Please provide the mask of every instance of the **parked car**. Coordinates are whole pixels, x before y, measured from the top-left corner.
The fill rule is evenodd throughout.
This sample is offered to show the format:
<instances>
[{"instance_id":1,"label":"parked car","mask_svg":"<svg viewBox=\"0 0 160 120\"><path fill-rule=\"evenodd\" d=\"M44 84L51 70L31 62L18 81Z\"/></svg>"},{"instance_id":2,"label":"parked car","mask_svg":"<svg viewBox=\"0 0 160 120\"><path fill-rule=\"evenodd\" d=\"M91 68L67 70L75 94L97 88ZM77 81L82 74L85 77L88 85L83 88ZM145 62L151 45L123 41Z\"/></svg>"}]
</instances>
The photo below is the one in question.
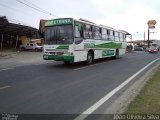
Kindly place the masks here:
<instances>
[{"instance_id":1,"label":"parked car","mask_svg":"<svg viewBox=\"0 0 160 120\"><path fill-rule=\"evenodd\" d=\"M143 51L143 47L135 46L134 47L134 51Z\"/></svg>"},{"instance_id":2,"label":"parked car","mask_svg":"<svg viewBox=\"0 0 160 120\"><path fill-rule=\"evenodd\" d=\"M42 51L43 47L35 43L28 43L24 45L20 45L20 49L23 50L29 50Z\"/></svg>"},{"instance_id":3,"label":"parked car","mask_svg":"<svg viewBox=\"0 0 160 120\"><path fill-rule=\"evenodd\" d=\"M151 46L148 50L149 53L158 53L159 49L157 47L153 46Z\"/></svg>"}]
</instances>

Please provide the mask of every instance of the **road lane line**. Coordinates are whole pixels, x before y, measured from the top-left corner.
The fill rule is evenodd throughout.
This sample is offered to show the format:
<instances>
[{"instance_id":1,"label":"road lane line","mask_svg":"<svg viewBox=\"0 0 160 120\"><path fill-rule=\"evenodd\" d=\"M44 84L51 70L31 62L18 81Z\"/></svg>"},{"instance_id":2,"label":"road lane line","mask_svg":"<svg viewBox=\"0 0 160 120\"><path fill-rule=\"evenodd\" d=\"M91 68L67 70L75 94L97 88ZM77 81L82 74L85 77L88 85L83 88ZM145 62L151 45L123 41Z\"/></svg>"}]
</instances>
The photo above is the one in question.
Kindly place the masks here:
<instances>
[{"instance_id":1,"label":"road lane line","mask_svg":"<svg viewBox=\"0 0 160 120\"><path fill-rule=\"evenodd\" d=\"M117 87L107 94L102 98L86 110L77 117L73 120L83 120L89 116L91 114L104 103L116 93L131 81L142 72L147 68L157 61L160 60L160 57L156 59L148 64L133 75L130 77Z\"/></svg>"},{"instance_id":2,"label":"road lane line","mask_svg":"<svg viewBox=\"0 0 160 120\"><path fill-rule=\"evenodd\" d=\"M86 68L91 67L102 64L107 62L108 63L110 61L106 61L104 62L96 63L94 64L81 67L73 69L74 70L78 70Z\"/></svg>"},{"instance_id":3,"label":"road lane line","mask_svg":"<svg viewBox=\"0 0 160 120\"><path fill-rule=\"evenodd\" d=\"M44 65L49 63L44 62L46 63L36 63L32 65L38 66L39 65Z\"/></svg>"},{"instance_id":4,"label":"road lane line","mask_svg":"<svg viewBox=\"0 0 160 120\"><path fill-rule=\"evenodd\" d=\"M11 70L15 68L3 68L5 69L1 69L0 71L2 71Z\"/></svg>"},{"instance_id":5,"label":"road lane line","mask_svg":"<svg viewBox=\"0 0 160 120\"><path fill-rule=\"evenodd\" d=\"M0 90L6 89L12 86L2 86L4 87L0 87Z\"/></svg>"}]
</instances>

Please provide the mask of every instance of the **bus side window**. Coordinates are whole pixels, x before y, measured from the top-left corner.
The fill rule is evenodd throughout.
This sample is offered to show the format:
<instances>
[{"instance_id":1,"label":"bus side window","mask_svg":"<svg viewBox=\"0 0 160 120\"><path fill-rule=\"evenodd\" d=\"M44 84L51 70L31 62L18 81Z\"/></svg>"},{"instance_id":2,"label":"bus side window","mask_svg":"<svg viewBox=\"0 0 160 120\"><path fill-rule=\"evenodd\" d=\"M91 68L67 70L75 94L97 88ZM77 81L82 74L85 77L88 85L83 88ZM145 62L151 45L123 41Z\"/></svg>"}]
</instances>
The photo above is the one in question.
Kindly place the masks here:
<instances>
[{"instance_id":1,"label":"bus side window","mask_svg":"<svg viewBox=\"0 0 160 120\"><path fill-rule=\"evenodd\" d=\"M110 30L109 31L109 39L110 41L114 41L115 39L114 35L114 31Z\"/></svg>"},{"instance_id":2,"label":"bus side window","mask_svg":"<svg viewBox=\"0 0 160 120\"><path fill-rule=\"evenodd\" d=\"M83 37L83 28L81 24L80 23L76 23L75 28L75 37Z\"/></svg>"},{"instance_id":3,"label":"bus side window","mask_svg":"<svg viewBox=\"0 0 160 120\"><path fill-rule=\"evenodd\" d=\"M125 34L123 34L123 40L126 41L126 39L127 35Z\"/></svg>"},{"instance_id":4,"label":"bus side window","mask_svg":"<svg viewBox=\"0 0 160 120\"><path fill-rule=\"evenodd\" d=\"M89 25L85 24L84 27L84 38L92 38L92 29L91 25Z\"/></svg>"},{"instance_id":5,"label":"bus side window","mask_svg":"<svg viewBox=\"0 0 160 120\"><path fill-rule=\"evenodd\" d=\"M119 33L120 37L120 41L122 41L123 43L124 39L124 34L123 33Z\"/></svg>"},{"instance_id":6,"label":"bus side window","mask_svg":"<svg viewBox=\"0 0 160 120\"><path fill-rule=\"evenodd\" d=\"M102 28L101 32L102 34L102 39L104 40L108 40L108 35L107 31L109 30Z\"/></svg>"},{"instance_id":7,"label":"bus side window","mask_svg":"<svg viewBox=\"0 0 160 120\"><path fill-rule=\"evenodd\" d=\"M76 44L80 44L83 40L83 28L82 23L77 23L79 22L75 23L75 42Z\"/></svg>"},{"instance_id":8,"label":"bus side window","mask_svg":"<svg viewBox=\"0 0 160 120\"><path fill-rule=\"evenodd\" d=\"M99 28L99 36L101 40L102 38L102 28Z\"/></svg>"},{"instance_id":9,"label":"bus side window","mask_svg":"<svg viewBox=\"0 0 160 120\"><path fill-rule=\"evenodd\" d=\"M101 35L102 37L101 32L101 28L93 26L93 31L92 29L93 34L93 38L96 39L101 39Z\"/></svg>"},{"instance_id":10,"label":"bus side window","mask_svg":"<svg viewBox=\"0 0 160 120\"><path fill-rule=\"evenodd\" d=\"M119 41L120 39L119 33L117 32L115 32L115 41Z\"/></svg>"}]
</instances>

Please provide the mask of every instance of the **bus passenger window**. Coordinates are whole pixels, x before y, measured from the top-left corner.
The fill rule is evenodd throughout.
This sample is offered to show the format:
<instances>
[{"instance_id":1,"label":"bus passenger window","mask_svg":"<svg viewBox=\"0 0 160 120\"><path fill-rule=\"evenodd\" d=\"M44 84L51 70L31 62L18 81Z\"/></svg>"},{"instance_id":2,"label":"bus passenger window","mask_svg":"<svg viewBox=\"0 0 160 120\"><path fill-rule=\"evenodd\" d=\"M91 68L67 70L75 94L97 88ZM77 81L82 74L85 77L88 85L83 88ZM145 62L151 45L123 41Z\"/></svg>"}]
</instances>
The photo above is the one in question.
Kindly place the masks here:
<instances>
[{"instance_id":1,"label":"bus passenger window","mask_svg":"<svg viewBox=\"0 0 160 120\"><path fill-rule=\"evenodd\" d=\"M115 40L114 35L114 31L110 30L109 33L109 39L110 41L114 41Z\"/></svg>"},{"instance_id":2,"label":"bus passenger window","mask_svg":"<svg viewBox=\"0 0 160 120\"><path fill-rule=\"evenodd\" d=\"M104 40L108 40L108 38L107 29L102 28L102 39Z\"/></svg>"},{"instance_id":3,"label":"bus passenger window","mask_svg":"<svg viewBox=\"0 0 160 120\"><path fill-rule=\"evenodd\" d=\"M84 30L84 38L92 38L92 30L91 32L92 28L91 25L85 25Z\"/></svg>"},{"instance_id":4,"label":"bus passenger window","mask_svg":"<svg viewBox=\"0 0 160 120\"><path fill-rule=\"evenodd\" d=\"M124 41L124 34L122 33L120 33L120 41Z\"/></svg>"},{"instance_id":5,"label":"bus passenger window","mask_svg":"<svg viewBox=\"0 0 160 120\"><path fill-rule=\"evenodd\" d=\"M75 23L75 35L76 39L78 37L82 38L80 37L83 37L83 28L81 23Z\"/></svg>"},{"instance_id":6,"label":"bus passenger window","mask_svg":"<svg viewBox=\"0 0 160 120\"><path fill-rule=\"evenodd\" d=\"M115 32L115 41L119 41L120 39L119 33L117 32Z\"/></svg>"},{"instance_id":7,"label":"bus passenger window","mask_svg":"<svg viewBox=\"0 0 160 120\"><path fill-rule=\"evenodd\" d=\"M93 34L93 38L96 39L101 39L101 28L97 27L93 27L93 31L92 29Z\"/></svg>"}]
</instances>

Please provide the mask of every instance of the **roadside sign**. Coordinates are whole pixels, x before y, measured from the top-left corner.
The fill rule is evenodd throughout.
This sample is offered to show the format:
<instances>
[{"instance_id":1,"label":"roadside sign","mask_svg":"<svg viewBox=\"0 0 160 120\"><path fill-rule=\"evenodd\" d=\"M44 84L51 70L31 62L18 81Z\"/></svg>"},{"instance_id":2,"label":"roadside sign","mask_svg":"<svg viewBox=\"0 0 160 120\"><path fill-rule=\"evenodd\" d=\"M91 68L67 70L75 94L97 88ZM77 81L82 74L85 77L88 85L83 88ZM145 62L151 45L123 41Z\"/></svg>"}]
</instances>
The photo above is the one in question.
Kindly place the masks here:
<instances>
[{"instance_id":1,"label":"roadside sign","mask_svg":"<svg viewBox=\"0 0 160 120\"><path fill-rule=\"evenodd\" d=\"M150 20L146 23L148 24L148 28L150 29L154 29L155 27L156 22L157 24L156 20Z\"/></svg>"}]
</instances>

